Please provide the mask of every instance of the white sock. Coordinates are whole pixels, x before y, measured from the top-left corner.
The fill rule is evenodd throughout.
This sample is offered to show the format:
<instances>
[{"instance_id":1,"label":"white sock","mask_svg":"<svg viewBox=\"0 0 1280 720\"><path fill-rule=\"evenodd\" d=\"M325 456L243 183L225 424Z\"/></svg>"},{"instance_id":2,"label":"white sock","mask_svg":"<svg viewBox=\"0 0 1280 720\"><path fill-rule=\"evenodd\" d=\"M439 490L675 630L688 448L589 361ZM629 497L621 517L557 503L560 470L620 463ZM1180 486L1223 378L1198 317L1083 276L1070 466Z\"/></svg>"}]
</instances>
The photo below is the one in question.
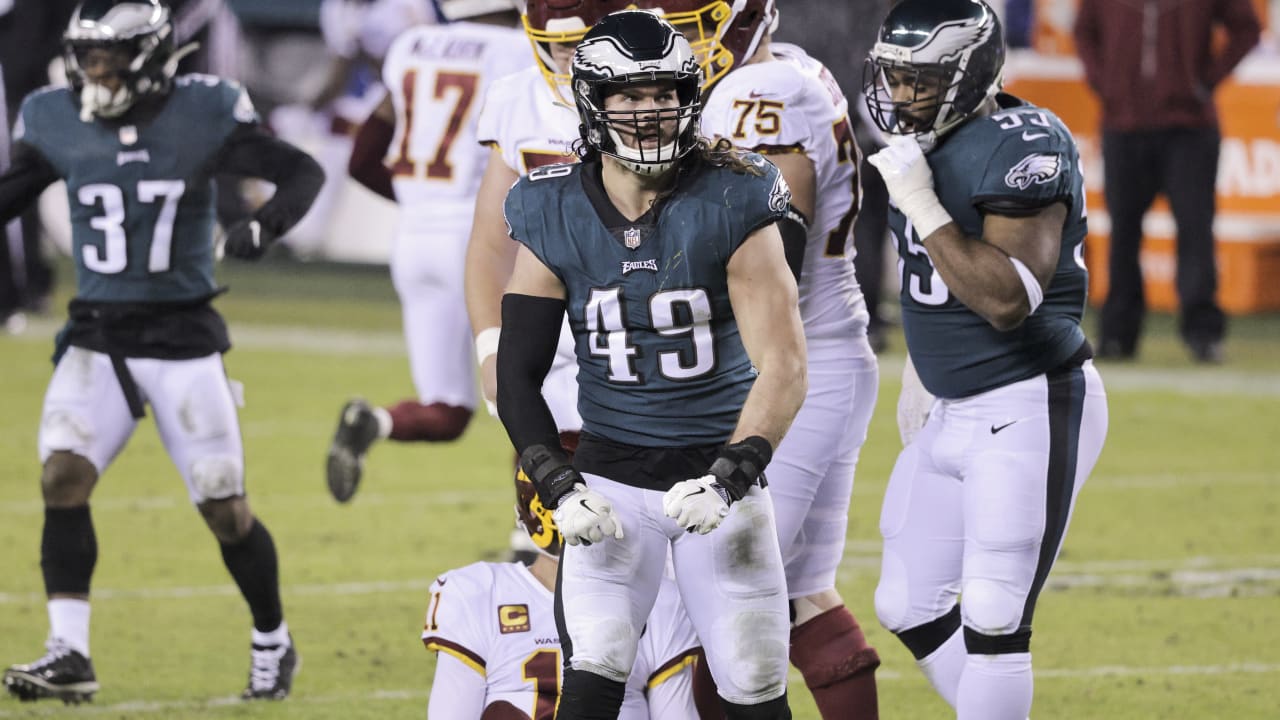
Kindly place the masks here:
<instances>
[{"instance_id":1,"label":"white sock","mask_svg":"<svg viewBox=\"0 0 1280 720\"><path fill-rule=\"evenodd\" d=\"M66 645L89 658L89 640L90 604L87 600L73 599L52 599L47 602L47 606L50 623L50 637L58 639Z\"/></svg>"},{"instance_id":2,"label":"white sock","mask_svg":"<svg viewBox=\"0 0 1280 720\"><path fill-rule=\"evenodd\" d=\"M961 679L968 657L963 635L963 628L955 631L940 647L917 663L935 690L951 707L956 708Z\"/></svg>"},{"instance_id":3,"label":"white sock","mask_svg":"<svg viewBox=\"0 0 1280 720\"><path fill-rule=\"evenodd\" d=\"M289 633L289 629L286 622L282 621L279 627L272 631L268 632L260 632L255 628L252 632L252 643L261 646L273 646L286 645L290 643Z\"/></svg>"},{"instance_id":4,"label":"white sock","mask_svg":"<svg viewBox=\"0 0 1280 720\"><path fill-rule=\"evenodd\" d=\"M1032 704L1033 688L1033 677L1030 653L991 655L970 655L962 677L956 706L958 720L1025 720L1029 715Z\"/></svg>"},{"instance_id":5,"label":"white sock","mask_svg":"<svg viewBox=\"0 0 1280 720\"><path fill-rule=\"evenodd\" d=\"M389 437L393 426L392 419L388 410L382 407L373 407L371 410L378 424L378 435L379 439L385 439Z\"/></svg>"}]
</instances>

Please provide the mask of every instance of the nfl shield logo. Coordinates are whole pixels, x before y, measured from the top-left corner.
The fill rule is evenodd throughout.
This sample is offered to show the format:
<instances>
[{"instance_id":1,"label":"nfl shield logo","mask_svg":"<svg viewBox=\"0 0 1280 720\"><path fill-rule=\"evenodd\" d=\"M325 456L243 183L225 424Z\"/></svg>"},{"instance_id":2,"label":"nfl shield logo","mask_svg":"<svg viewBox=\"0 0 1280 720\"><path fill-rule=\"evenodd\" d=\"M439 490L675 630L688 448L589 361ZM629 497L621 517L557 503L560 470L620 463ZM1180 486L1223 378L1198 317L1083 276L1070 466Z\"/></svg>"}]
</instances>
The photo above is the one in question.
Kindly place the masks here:
<instances>
[{"instance_id":1,"label":"nfl shield logo","mask_svg":"<svg viewBox=\"0 0 1280 720\"><path fill-rule=\"evenodd\" d=\"M119 138L122 144L127 145L134 145L138 140L138 135L136 126L131 125L127 125L119 128Z\"/></svg>"},{"instance_id":2,"label":"nfl shield logo","mask_svg":"<svg viewBox=\"0 0 1280 720\"><path fill-rule=\"evenodd\" d=\"M632 227L624 230L624 244L629 249L636 249L641 243L641 234L638 228Z\"/></svg>"}]
</instances>

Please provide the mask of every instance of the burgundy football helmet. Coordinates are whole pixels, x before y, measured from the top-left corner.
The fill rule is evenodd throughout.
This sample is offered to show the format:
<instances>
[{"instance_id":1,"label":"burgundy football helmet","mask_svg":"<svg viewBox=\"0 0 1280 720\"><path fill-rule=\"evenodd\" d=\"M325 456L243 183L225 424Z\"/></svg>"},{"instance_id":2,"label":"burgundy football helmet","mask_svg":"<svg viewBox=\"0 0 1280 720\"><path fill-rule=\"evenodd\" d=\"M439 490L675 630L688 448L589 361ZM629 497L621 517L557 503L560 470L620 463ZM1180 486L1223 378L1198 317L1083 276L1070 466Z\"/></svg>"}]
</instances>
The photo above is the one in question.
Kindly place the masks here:
<instances>
[{"instance_id":1,"label":"burgundy football helmet","mask_svg":"<svg viewBox=\"0 0 1280 720\"><path fill-rule=\"evenodd\" d=\"M540 551L554 557L559 557L563 543L561 534L555 524L551 510L544 507L533 484L523 471L518 469L515 476L515 484L517 499L515 509L518 522Z\"/></svg>"},{"instance_id":2,"label":"burgundy football helmet","mask_svg":"<svg viewBox=\"0 0 1280 720\"><path fill-rule=\"evenodd\" d=\"M705 90L731 70L745 63L757 50L763 37L774 30L778 17L775 0L639 0L634 4L639 8L658 12L688 39L703 68Z\"/></svg>"},{"instance_id":3,"label":"burgundy football helmet","mask_svg":"<svg viewBox=\"0 0 1280 720\"><path fill-rule=\"evenodd\" d=\"M591 27L608 14L635 6L634 0L528 0L523 17L525 30L533 46L536 61L556 97L566 105L573 107L572 94L567 90L570 82L570 67L572 50ZM563 54L563 67L558 64L553 53L552 44L569 46Z\"/></svg>"}]
</instances>

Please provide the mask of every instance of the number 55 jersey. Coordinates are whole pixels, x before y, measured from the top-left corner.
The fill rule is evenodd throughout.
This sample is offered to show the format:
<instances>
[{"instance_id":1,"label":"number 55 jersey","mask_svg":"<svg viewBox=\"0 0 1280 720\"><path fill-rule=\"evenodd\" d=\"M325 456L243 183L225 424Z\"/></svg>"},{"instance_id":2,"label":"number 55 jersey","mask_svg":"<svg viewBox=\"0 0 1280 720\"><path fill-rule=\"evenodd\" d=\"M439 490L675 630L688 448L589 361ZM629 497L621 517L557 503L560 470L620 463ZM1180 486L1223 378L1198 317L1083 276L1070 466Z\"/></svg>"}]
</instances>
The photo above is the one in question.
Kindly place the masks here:
<instances>
[{"instance_id":1,"label":"number 55 jersey","mask_svg":"<svg viewBox=\"0 0 1280 720\"><path fill-rule=\"evenodd\" d=\"M1068 129L1049 111L1001 93L997 113L971 119L950 134L927 156L940 202L967 236L981 237L985 214L1028 215L1059 201L1067 207L1057 267L1039 308L1017 328L1002 333L954 297L932 264L920 237L903 214L891 205L890 224L900 256L903 325L911 358L926 389L942 399L966 397L1038 375L1063 363L1080 350L1086 340L1079 326L1086 300L1087 274L1083 259L1083 242L1087 232L1085 200L1078 150Z\"/></svg>"}]
</instances>

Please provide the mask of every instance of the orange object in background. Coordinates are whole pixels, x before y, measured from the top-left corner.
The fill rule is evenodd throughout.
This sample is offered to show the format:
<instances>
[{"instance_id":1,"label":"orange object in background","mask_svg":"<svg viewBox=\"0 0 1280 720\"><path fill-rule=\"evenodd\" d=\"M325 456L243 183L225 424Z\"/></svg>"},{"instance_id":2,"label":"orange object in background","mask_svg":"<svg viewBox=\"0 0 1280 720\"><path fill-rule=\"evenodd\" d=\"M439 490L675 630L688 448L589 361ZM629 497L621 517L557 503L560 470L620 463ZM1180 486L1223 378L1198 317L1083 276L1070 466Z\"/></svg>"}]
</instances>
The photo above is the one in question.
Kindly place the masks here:
<instances>
[{"instance_id":1,"label":"orange object in background","mask_svg":"<svg viewBox=\"0 0 1280 720\"><path fill-rule=\"evenodd\" d=\"M1234 314L1280 310L1280 248L1280 57L1255 54L1246 60L1216 92L1222 139L1217 185L1217 212L1215 230L1219 268L1219 301L1225 311ZM1054 111L1068 126L1080 146L1088 198L1090 232L1085 252L1090 272L1090 301L1098 305L1105 297L1108 281L1106 256L1110 226L1102 193L1103 170L1097 100L1083 80L1083 71L1076 57L1051 57L1028 51L1012 52L1006 64L1006 90ZM1142 263L1148 308L1168 311L1178 308L1174 284L1174 226L1167 205L1159 198L1145 219Z\"/></svg>"}]
</instances>

